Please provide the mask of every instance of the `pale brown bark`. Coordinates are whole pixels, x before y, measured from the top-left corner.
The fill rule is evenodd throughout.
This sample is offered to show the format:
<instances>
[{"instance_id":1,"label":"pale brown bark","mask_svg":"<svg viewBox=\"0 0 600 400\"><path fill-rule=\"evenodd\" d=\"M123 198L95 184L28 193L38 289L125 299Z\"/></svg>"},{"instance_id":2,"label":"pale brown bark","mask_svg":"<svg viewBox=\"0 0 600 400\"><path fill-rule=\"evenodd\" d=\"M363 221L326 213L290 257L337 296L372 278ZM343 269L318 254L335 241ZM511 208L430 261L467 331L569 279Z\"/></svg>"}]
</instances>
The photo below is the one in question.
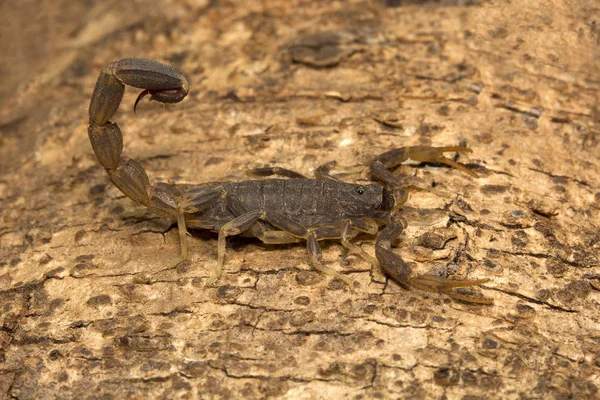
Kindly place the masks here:
<instances>
[{"instance_id":1,"label":"pale brown bark","mask_svg":"<svg viewBox=\"0 0 600 400\"><path fill-rule=\"evenodd\" d=\"M56 3L11 9L12 20L30 21L33 26L17 38L7 22L0 41L14 56L0 64L3 77L0 123L0 398L346 398L593 398L600 388L600 267L600 218L599 7L595 1L487 1L215 2L163 0L148 10L124 1L59 9ZM191 263L170 268L178 253L178 234L168 221L146 213L116 190L94 158L87 137L87 104L98 72L112 60L141 55L171 62L188 76L193 90L186 102L168 107L144 102L133 116L134 91L129 89L116 119L125 134L125 155L141 161L151 178L180 184L243 179L247 168L276 164L309 175L320 164L334 159L347 171L367 164L372 156L395 147L421 144L470 146L475 152L457 159L482 176L477 180L442 166L403 166L398 172L415 175L452 193L451 199L425 193L412 194L404 213L410 224L397 250L418 272L441 271L463 279L490 278L479 292L495 300L494 306L478 306L414 291L407 292L334 243L324 248L325 263L358 281L357 294L311 270L304 245L268 246L238 237L230 240L225 275L217 289L203 287L216 265L216 235L196 231L190 241ZM343 176L349 181L366 180L366 169ZM365 237L358 242L372 255L372 240Z\"/></svg>"}]
</instances>

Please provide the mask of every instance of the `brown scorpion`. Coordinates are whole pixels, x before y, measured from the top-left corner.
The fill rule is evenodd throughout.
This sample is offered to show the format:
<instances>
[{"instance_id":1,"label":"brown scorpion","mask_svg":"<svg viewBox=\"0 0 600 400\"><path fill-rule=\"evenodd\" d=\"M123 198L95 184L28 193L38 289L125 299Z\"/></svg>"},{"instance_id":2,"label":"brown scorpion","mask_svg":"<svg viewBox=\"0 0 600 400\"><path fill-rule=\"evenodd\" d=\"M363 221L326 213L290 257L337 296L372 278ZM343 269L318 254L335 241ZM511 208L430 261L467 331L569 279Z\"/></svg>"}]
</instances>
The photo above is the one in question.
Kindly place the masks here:
<instances>
[{"instance_id":1,"label":"brown scorpion","mask_svg":"<svg viewBox=\"0 0 600 400\"><path fill-rule=\"evenodd\" d=\"M410 267L391 250L392 243L405 229L407 221L395 215L408 197L408 188L403 180L392 174L389 170L407 160L444 163L477 178L475 173L443 156L444 152L472 152L469 148L457 146L443 147L417 146L394 149L375 157L370 166L371 176L383 184L353 184L340 181L329 173L330 164L316 169L316 179L311 179L291 170L275 167L254 169L249 172L254 177L280 176L285 178L188 185L175 185L164 183L151 183L143 167L137 162L121 155L123 148L122 134L117 124L110 121L120 105L126 85L142 89L133 108L146 95L161 103L176 103L182 101L189 92L189 84L182 74L171 66L156 61L136 58L126 58L112 63L101 71L93 92L89 108L89 138L98 162L104 167L114 185L128 197L156 214L177 221L180 240L181 258L187 259L186 229L202 229L218 232L218 255L216 273L207 281L207 286L214 284L221 276L225 258L227 237L233 235L254 236L266 244L284 244L306 241L310 263L318 271L341 279L353 290L353 282L346 276L323 265L319 240L337 240L352 253L360 255L374 265L380 265L384 272L404 287L445 294L453 298L486 304L492 301L454 292L454 288L476 286L485 283L488 279L468 280L450 280L431 274L413 276ZM374 259L351 240L361 232L376 236Z\"/></svg>"}]
</instances>

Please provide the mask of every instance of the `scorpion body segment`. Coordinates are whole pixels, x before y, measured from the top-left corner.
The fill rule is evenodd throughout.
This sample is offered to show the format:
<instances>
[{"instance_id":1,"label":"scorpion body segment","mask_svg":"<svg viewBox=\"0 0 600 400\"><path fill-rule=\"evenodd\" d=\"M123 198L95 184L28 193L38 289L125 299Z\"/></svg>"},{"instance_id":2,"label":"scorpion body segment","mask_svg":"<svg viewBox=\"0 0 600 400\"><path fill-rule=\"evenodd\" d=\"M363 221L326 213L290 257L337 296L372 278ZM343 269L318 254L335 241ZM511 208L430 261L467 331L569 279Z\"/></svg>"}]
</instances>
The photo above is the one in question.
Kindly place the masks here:
<instances>
[{"instance_id":1,"label":"scorpion body segment","mask_svg":"<svg viewBox=\"0 0 600 400\"><path fill-rule=\"evenodd\" d=\"M122 156L123 144L121 132L117 124L110 121L119 107L126 85L143 89L134 106L146 95L151 95L151 99L164 103L178 103L189 93L189 85L182 74L168 65L152 60L129 58L112 63L100 72L90 103L88 135L98 162L104 167L114 185L129 198L157 214L177 221L179 232L182 258L187 258L186 234L188 228L203 229L218 232L218 252L216 272L206 283L210 285L219 279L223 270L227 236L238 235L253 236L268 244L306 242L310 263L318 271L342 279L353 290L353 282L346 276L323 265L319 240L337 240L352 253L358 254L375 266L379 265L386 273L403 286L416 288L472 302L489 303L488 299L481 299L455 293L452 288L480 285L486 280L455 281L432 275L413 276L411 270L402 259L391 250L391 242L404 231L407 222L394 215L407 199L410 186L391 173L390 169L408 159L441 162L475 176L475 174L463 166L443 157L444 151L469 152L465 147L438 147L420 146L395 149L376 157L370 165L372 176L384 184L354 184L343 182L328 174L333 163L326 164L316 169L317 179L310 179L294 171L276 167L262 168L250 171L250 175L257 177L282 176L288 179L281 178L191 185L152 184L142 166L134 160ZM350 241L361 232L376 236L375 259Z\"/></svg>"}]
</instances>

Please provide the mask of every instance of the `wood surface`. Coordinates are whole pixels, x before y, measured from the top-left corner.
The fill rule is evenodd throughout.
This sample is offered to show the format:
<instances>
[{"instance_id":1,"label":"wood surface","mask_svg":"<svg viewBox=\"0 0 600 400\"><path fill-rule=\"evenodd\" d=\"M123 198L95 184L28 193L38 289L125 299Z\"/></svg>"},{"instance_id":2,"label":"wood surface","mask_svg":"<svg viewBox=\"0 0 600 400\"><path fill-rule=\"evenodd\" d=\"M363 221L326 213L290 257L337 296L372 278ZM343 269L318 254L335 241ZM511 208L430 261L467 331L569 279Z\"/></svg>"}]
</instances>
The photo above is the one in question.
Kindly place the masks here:
<instances>
[{"instance_id":1,"label":"wood surface","mask_svg":"<svg viewBox=\"0 0 600 400\"><path fill-rule=\"evenodd\" d=\"M0 49L0 374L0 399L160 398L403 399L588 399L600 396L600 72L600 5L594 0L432 1L175 1L41 2L0 2ZM324 162L336 160L343 180L367 182L366 165L373 156L393 148L414 145L468 145L474 152L456 158L481 176L478 180L444 166L410 163L397 170L450 193L449 197L413 192L403 212L410 225L395 250L419 273L434 271L455 279L490 278L477 292L495 301L491 306L473 305L418 291L406 291L334 242L323 247L325 263L357 281L357 292L310 269L305 245L268 246L242 237L229 239L225 275L216 288L203 287L216 265L216 234L195 231L190 239L190 262L172 266L179 251L177 229L168 221L146 212L116 190L96 161L87 137L87 107L98 72L111 61L131 56L165 60L185 73L193 89L185 102L169 106L143 101L133 115L136 90L128 89L116 119L124 133L125 155L141 162L152 180L189 184L245 179L245 170L274 164L309 175ZM373 255L373 239L362 236L357 243Z\"/></svg>"}]
</instances>

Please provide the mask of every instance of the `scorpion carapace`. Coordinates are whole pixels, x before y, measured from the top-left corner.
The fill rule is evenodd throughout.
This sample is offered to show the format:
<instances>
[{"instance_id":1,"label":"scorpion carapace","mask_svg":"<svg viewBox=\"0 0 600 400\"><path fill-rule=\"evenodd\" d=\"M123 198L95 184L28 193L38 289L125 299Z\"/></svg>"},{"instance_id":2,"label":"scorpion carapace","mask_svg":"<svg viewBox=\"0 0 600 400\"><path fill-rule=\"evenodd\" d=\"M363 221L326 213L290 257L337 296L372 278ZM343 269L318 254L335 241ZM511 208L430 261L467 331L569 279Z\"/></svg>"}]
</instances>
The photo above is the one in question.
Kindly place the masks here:
<instances>
[{"instance_id":1,"label":"scorpion carapace","mask_svg":"<svg viewBox=\"0 0 600 400\"><path fill-rule=\"evenodd\" d=\"M406 288L416 288L472 302L487 303L492 301L454 292L453 288L481 285L488 280L450 280L434 275L413 276L410 267L390 249L392 244L406 226L406 221L395 214L407 199L410 186L402 179L392 174L390 169L409 159L444 163L476 177L473 172L443 156L444 152L471 152L469 148L417 146L391 150L375 158L370 165L371 175L382 184L361 185L342 182L328 173L332 163L316 168L316 179L310 179L296 172L276 167L249 170L249 175L262 178L275 175L285 177L278 179L265 179L197 185L174 185L163 183L151 183L143 167L137 162L121 155L123 149L122 134L117 124L110 121L119 107L126 85L143 89L135 104L148 93L153 100L165 103L178 103L188 95L189 86L184 76L172 67L156 61L134 58L127 58L112 63L101 71L92 96L89 109L89 138L98 161L106 170L110 179L126 196L157 214L177 221L182 257L187 259L186 228L205 229L218 232L218 252L216 272L206 283L210 286L220 278L224 263L227 236L242 234L255 237L268 244L306 242L311 265L320 272L342 279L353 290L353 282L346 276L323 265L319 240L337 240L351 252L362 256L372 264L381 266L384 272ZM376 236L375 259L350 241L361 232Z\"/></svg>"}]
</instances>

